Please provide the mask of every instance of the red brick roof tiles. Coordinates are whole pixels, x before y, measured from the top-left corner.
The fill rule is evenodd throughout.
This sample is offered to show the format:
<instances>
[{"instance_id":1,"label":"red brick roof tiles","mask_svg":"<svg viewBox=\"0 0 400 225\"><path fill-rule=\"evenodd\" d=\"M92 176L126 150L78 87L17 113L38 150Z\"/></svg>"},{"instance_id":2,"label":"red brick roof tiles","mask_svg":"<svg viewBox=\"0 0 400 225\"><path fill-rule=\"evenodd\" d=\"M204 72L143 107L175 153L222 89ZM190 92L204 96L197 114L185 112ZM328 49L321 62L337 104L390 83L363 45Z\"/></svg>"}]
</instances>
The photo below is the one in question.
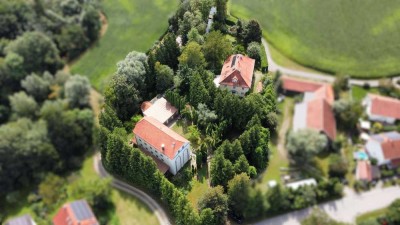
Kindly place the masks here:
<instances>
[{"instance_id":1,"label":"red brick roof tiles","mask_svg":"<svg viewBox=\"0 0 400 225\"><path fill-rule=\"evenodd\" d=\"M155 148L156 150L165 155L171 159L173 159L178 151L185 143L189 142L188 140L176 133L172 130L152 117L144 117L137 123L133 131L133 133ZM162 145L164 145L164 150L162 150Z\"/></svg>"},{"instance_id":2,"label":"red brick roof tiles","mask_svg":"<svg viewBox=\"0 0 400 225\"><path fill-rule=\"evenodd\" d=\"M307 105L307 121L306 123L308 128L312 128L317 130L322 131L333 141L336 137L336 121L333 112L331 104L326 99L322 98L316 98L316 99L309 101Z\"/></svg>"},{"instance_id":3,"label":"red brick roof tiles","mask_svg":"<svg viewBox=\"0 0 400 225\"><path fill-rule=\"evenodd\" d=\"M386 117L394 118L399 120L400 118L400 100L393 98L377 95L373 94L369 94L368 97L370 97L371 101L371 113L374 115L378 115Z\"/></svg>"},{"instance_id":4,"label":"red brick roof tiles","mask_svg":"<svg viewBox=\"0 0 400 225\"><path fill-rule=\"evenodd\" d=\"M369 161L358 161L357 163L356 176L358 180L372 181L373 178L372 173L372 167Z\"/></svg>"},{"instance_id":5,"label":"red brick roof tiles","mask_svg":"<svg viewBox=\"0 0 400 225\"><path fill-rule=\"evenodd\" d=\"M251 58L244 56L240 54L235 54L237 55L232 55L227 58L224 63L222 69L219 83L229 86L237 86L251 88L254 70L255 60Z\"/></svg>"},{"instance_id":6,"label":"red brick roof tiles","mask_svg":"<svg viewBox=\"0 0 400 225\"><path fill-rule=\"evenodd\" d=\"M325 84L321 83L305 80L294 78L286 76L282 76L281 78L282 82L282 88L285 90L297 92L314 92L316 91L324 85Z\"/></svg>"}]
</instances>

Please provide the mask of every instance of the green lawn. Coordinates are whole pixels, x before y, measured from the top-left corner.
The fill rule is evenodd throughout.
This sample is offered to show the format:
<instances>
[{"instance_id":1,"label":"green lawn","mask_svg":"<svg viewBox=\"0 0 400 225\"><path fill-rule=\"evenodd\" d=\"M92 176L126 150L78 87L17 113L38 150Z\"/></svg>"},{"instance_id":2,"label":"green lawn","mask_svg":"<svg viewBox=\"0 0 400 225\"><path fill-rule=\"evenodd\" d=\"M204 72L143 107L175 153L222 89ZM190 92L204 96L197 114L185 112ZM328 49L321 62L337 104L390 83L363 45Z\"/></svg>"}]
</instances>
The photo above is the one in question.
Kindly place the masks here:
<instances>
[{"instance_id":1,"label":"green lawn","mask_svg":"<svg viewBox=\"0 0 400 225\"><path fill-rule=\"evenodd\" d=\"M197 204L199 200L207 191L209 189L207 171L207 166L208 165L204 164L201 169L198 170L198 175L193 178L192 183L193 185L191 190L188 194L187 196L189 200L192 204L194 208L197 208Z\"/></svg>"},{"instance_id":2,"label":"green lawn","mask_svg":"<svg viewBox=\"0 0 400 225\"><path fill-rule=\"evenodd\" d=\"M102 4L108 20L108 29L104 36L72 66L72 73L76 73L88 76L94 86L102 92L109 78L116 70L116 63L124 58L129 52L134 50L144 52L148 50L153 44L166 30L168 26L168 17L173 14L177 8L179 1L177 0L103 0Z\"/></svg>"},{"instance_id":3,"label":"green lawn","mask_svg":"<svg viewBox=\"0 0 400 225\"><path fill-rule=\"evenodd\" d=\"M158 224L158 220L154 214L149 208L140 201L133 197L115 189L112 189L111 195L111 199L115 206L115 214L111 217L110 225L149 225ZM67 177L68 185L70 185L84 181L100 179L93 167L93 156L91 156L86 158L81 169ZM33 216L35 215L32 207L30 207L27 201L27 196L30 191L24 191L19 196L18 204L13 204L5 205L6 213L5 211L6 218L9 218L22 215L27 213ZM51 219L58 209L64 203L60 202L58 207L55 207L54 211L49 212L49 218ZM68 199L68 201L72 201L76 199Z\"/></svg>"},{"instance_id":4,"label":"green lawn","mask_svg":"<svg viewBox=\"0 0 400 225\"><path fill-rule=\"evenodd\" d=\"M381 209L373 211L360 215L356 218L356 223L358 224L365 221L378 218L379 217L384 216L387 211L387 208L382 208L384 209Z\"/></svg>"},{"instance_id":5,"label":"green lawn","mask_svg":"<svg viewBox=\"0 0 400 225\"><path fill-rule=\"evenodd\" d=\"M352 95L353 99L357 101L362 101L367 94L370 93L379 94L379 90L376 88L371 88L367 89L359 86L355 86L353 85L350 90Z\"/></svg>"},{"instance_id":6,"label":"green lawn","mask_svg":"<svg viewBox=\"0 0 400 225\"><path fill-rule=\"evenodd\" d=\"M246 19L257 19L261 24L269 42L278 48L282 53L300 64L317 69L334 73L349 74L355 77L364 77L368 78L400 74L400 65L397 61L400 57L400 46L398 42L400 35L399 23L400 19L400 2L395 0L387 0L383 5L380 1L370 0L356 0L350 1L344 0L330 1L308 0L299 1L285 0L232 0L230 3L231 15Z\"/></svg>"}]
</instances>

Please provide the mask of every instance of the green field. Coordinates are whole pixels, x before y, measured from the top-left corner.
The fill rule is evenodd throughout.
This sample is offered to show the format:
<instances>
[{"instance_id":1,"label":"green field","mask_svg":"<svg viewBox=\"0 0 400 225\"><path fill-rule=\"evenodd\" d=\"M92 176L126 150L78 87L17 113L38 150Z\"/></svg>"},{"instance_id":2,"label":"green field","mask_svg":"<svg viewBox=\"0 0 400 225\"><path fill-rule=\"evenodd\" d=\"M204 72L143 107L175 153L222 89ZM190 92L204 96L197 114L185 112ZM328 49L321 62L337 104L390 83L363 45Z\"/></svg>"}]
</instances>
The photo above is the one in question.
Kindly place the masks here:
<instances>
[{"instance_id":1,"label":"green field","mask_svg":"<svg viewBox=\"0 0 400 225\"><path fill-rule=\"evenodd\" d=\"M349 74L355 77L361 77L370 78L400 74L400 65L397 61L400 57L400 45L398 41L400 37L400 2L395 0L388 0L384 2L372 0L340 0L334 1L302 0L298 1L286 0L230 0L231 15L246 19L257 19L261 24L269 42L285 55L297 62L306 66L333 73Z\"/></svg>"},{"instance_id":2,"label":"green field","mask_svg":"<svg viewBox=\"0 0 400 225\"><path fill-rule=\"evenodd\" d=\"M137 0L103 0L103 5L104 11L108 20L108 27L105 35L72 66L71 71L78 74L88 76L92 83L98 90L102 91L109 78L116 70L116 63L124 58L129 52L134 50L144 52L148 50L153 44L166 30L168 26L168 19L174 12L177 8L179 0L153 0L149 1Z\"/></svg>"},{"instance_id":3,"label":"green field","mask_svg":"<svg viewBox=\"0 0 400 225\"><path fill-rule=\"evenodd\" d=\"M373 211L363 214L359 215L356 219L356 223L359 224L359 223L367 221L376 219L377 218L385 215L387 211L387 208L382 208L384 209L381 209Z\"/></svg>"}]
</instances>

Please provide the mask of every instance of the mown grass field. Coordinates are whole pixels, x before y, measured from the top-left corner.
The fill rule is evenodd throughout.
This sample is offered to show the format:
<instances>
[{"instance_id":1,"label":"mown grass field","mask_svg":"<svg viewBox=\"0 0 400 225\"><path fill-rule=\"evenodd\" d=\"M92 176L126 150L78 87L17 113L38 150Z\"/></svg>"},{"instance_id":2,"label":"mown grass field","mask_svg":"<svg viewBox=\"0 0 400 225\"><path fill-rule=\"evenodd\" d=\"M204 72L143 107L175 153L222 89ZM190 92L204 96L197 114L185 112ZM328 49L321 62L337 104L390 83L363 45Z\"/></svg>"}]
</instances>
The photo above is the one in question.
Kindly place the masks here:
<instances>
[{"instance_id":1,"label":"mown grass field","mask_svg":"<svg viewBox=\"0 0 400 225\"><path fill-rule=\"evenodd\" d=\"M148 50L153 44L167 29L169 16L173 14L179 4L179 0L153 0L149 1L141 0L102 0L104 12L108 21L108 27L104 36L89 50L80 57L72 66L71 71L78 74L88 76L95 88L101 91L105 88L110 76L116 71L116 63L124 58L129 52L134 50L144 52Z\"/></svg>"},{"instance_id":2,"label":"mown grass field","mask_svg":"<svg viewBox=\"0 0 400 225\"><path fill-rule=\"evenodd\" d=\"M297 62L306 66L333 73L349 74L355 77L372 78L400 74L400 65L397 61L400 57L400 45L398 41L400 37L400 1L390 0L384 2L372 0L357 0L349 1L345 0L329 1L307 0L296 1L286 0L230 0L231 15L246 19L257 19L261 24L269 42L285 55Z\"/></svg>"}]
</instances>

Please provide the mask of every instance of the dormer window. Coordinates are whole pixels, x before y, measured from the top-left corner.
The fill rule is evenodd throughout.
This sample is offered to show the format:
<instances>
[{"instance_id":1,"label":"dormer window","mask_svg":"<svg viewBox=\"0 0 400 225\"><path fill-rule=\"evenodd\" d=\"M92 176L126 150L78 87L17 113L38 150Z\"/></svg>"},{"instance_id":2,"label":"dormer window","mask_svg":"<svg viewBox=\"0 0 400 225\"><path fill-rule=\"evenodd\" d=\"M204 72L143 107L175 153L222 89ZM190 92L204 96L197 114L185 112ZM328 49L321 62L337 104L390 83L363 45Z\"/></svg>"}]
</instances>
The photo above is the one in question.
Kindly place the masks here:
<instances>
[{"instance_id":1,"label":"dormer window","mask_svg":"<svg viewBox=\"0 0 400 225\"><path fill-rule=\"evenodd\" d=\"M238 81L238 78L236 76L232 78L232 81L235 85Z\"/></svg>"}]
</instances>

